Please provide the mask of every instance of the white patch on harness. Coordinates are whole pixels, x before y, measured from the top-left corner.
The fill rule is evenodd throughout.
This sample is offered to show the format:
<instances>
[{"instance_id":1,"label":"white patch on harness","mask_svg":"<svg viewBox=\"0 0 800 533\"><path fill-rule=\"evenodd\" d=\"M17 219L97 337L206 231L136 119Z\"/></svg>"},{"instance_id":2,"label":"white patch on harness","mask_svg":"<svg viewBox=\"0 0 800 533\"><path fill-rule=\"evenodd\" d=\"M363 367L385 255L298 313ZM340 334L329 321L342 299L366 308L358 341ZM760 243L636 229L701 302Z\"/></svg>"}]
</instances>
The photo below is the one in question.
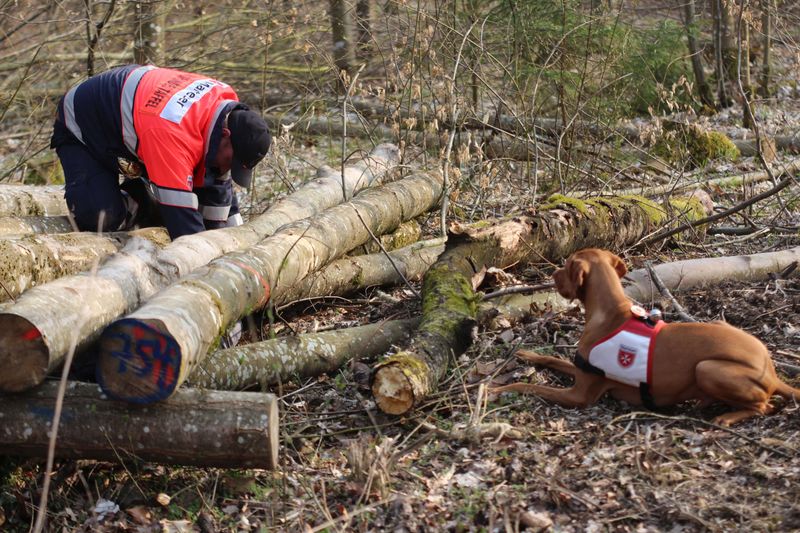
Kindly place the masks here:
<instances>
[{"instance_id":1,"label":"white patch on harness","mask_svg":"<svg viewBox=\"0 0 800 533\"><path fill-rule=\"evenodd\" d=\"M603 370L608 378L617 381L638 387L641 382L646 384L650 343L653 338L646 336L640 335L631 331L622 330L612 337L596 345L591 349L588 360L590 364Z\"/></svg>"},{"instance_id":2,"label":"white patch on harness","mask_svg":"<svg viewBox=\"0 0 800 533\"><path fill-rule=\"evenodd\" d=\"M200 79L193 81L184 88L175 93L168 101L161 112L160 117L175 123L179 124L190 108L204 96L210 92L214 86L224 87L227 85L213 79Z\"/></svg>"}]
</instances>

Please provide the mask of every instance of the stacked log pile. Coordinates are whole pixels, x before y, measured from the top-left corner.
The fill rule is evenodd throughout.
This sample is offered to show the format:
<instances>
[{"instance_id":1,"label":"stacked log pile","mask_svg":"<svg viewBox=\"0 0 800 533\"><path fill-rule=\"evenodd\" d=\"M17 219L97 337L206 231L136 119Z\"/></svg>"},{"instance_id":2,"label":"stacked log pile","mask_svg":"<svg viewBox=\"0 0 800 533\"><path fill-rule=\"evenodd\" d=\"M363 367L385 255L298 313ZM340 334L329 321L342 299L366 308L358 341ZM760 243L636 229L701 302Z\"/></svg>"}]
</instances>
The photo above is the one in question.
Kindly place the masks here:
<instances>
[{"instance_id":1,"label":"stacked log pile","mask_svg":"<svg viewBox=\"0 0 800 533\"><path fill-rule=\"evenodd\" d=\"M332 371L357 355L372 360L391 351L373 370L372 391L378 406L388 414L403 414L420 405L446 374L449 362L468 348L481 301L476 289L488 267L506 268L525 261L559 262L577 249L595 245L617 250L635 246L658 229L699 221L708 215L708 204L689 196L662 204L637 196L578 199L556 195L534 213L467 226L451 225L448 238L420 242L389 253L384 249L369 256L343 257L346 253L441 205L445 179L437 173L415 173L388 184L379 182L400 160L393 145L380 145L367 159L338 171L323 166L315 180L243 226L187 236L170 243L159 229L119 236L90 234L38 235L23 238L43 243L72 238L86 245L89 262L77 267L87 271L75 274L51 269L53 282L43 278L24 284L19 275L2 282L11 300L0 307L0 393L16 393L0 398L0 416L8 428L0 438L0 453L45 455L53 403L59 394L56 383L41 383L76 352L97 351L97 386L70 383L62 393L66 424L58 437L57 456L75 458L118 459L120 453L148 461L215 466L250 466L273 468L277 462L277 401L271 394L204 392L198 388L247 389ZM372 285L395 285L422 278L422 317L298 337L282 338L217 351L222 336L233 324L257 310L285 305L304 298L342 294ZM797 258L797 250L776 260L738 260L752 271L774 272ZM648 280L633 277L628 291L641 297L649 289ZM15 217L49 214L45 209L9 210L0 214ZM8 257L35 256L8 244ZM64 253L49 256L52 264L66 263ZM4 199L0 193L0 206L25 204ZM691 235L698 240L704 235L700 226ZM672 284L684 283L686 276L677 274ZM26 242L15 236L0 244Z\"/></svg>"}]
</instances>

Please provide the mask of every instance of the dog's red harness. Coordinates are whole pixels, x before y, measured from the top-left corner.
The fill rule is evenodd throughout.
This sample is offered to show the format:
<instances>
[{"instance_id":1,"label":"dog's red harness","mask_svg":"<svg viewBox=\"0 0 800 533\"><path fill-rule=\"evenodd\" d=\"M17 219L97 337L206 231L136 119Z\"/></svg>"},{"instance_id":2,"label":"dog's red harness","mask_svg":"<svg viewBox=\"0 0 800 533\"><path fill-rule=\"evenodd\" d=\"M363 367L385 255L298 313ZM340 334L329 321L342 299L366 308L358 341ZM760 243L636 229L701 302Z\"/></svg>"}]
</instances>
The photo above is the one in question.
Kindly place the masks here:
<instances>
[{"instance_id":1,"label":"dog's red harness","mask_svg":"<svg viewBox=\"0 0 800 533\"><path fill-rule=\"evenodd\" d=\"M664 321L651 319L643 308L632 305L631 316L622 326L593 345L587 359L576 353L574 364L585 371L605 376L609 379L640 388L643 404L650 409L655 409L649 389L652 379L652 355L655 345L655 338L664 325Z\"/></svg>"}]
</instances>

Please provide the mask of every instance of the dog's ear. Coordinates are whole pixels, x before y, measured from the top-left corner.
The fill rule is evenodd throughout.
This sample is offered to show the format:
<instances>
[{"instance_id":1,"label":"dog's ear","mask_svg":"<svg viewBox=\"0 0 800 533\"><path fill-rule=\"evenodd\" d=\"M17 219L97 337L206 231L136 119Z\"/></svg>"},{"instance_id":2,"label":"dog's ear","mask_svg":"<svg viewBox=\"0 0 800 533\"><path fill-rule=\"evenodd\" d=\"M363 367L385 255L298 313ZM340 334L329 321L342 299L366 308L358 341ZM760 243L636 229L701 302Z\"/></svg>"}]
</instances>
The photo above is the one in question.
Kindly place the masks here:
<instances>
[{"instance_id":1,"label":"dog's ear","mask_svg":"<svg viewBox=\"0 0 800 533\"><path fill-rule=\"evenodd\" d=\"M626 266L623 260L619 257L613 254L612 255L612 265L620 279L624 277L628 271Z\"/></svg>"},{"instance_id":2,"label":"dog's ear","mask_svg":"<svg viewBox=\"0 0 800 533\"><path fill-rule=\"evenodd\" d=\"M589 270L589 266L588 262L582 259L569 258L562 269L557 270L553 275L557 290L562 297L571 300L580 298L581 290Z\"/></svg>"}]
</instances>

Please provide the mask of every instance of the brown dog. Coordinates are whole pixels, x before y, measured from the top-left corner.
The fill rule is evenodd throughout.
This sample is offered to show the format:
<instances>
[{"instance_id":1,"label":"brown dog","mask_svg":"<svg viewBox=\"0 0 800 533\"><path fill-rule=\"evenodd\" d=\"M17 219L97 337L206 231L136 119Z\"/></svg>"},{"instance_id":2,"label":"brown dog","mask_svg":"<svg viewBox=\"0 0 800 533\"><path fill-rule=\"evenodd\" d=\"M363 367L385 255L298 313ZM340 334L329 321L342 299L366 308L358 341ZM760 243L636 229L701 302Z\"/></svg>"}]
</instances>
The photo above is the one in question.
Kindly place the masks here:
<instances>
[{"instance_id":1,"label":"brown dog","mask_svg":"<svg viewBox=\"0 0 800 533\"><path fill-rule=\"evenodd\" d=\"M713 422L727 426L759 414L769 414L774 410L769 401L774 392L786 398L800 398L800 391L779 380L766 347L752 335L722 322L666 324L636 317L642 312L625 296L620 279L628 272L622 260L610 252L598 249L584 249L573 254L553 276L558 291L564 298L581 300L585 308L586 324L577 349L576 364L557 358L524 351L516 353L523 359L572 375L575 383L570 388L557 388L526 383L516 383L496 388L494 392L510 391L533 394L566 406L582 407L594 403L606 392L631 404L650 407L670 405L693 399L704 405L717 401L730 405L737 410L716 417Z\"/></svg>"}]
</instances>

